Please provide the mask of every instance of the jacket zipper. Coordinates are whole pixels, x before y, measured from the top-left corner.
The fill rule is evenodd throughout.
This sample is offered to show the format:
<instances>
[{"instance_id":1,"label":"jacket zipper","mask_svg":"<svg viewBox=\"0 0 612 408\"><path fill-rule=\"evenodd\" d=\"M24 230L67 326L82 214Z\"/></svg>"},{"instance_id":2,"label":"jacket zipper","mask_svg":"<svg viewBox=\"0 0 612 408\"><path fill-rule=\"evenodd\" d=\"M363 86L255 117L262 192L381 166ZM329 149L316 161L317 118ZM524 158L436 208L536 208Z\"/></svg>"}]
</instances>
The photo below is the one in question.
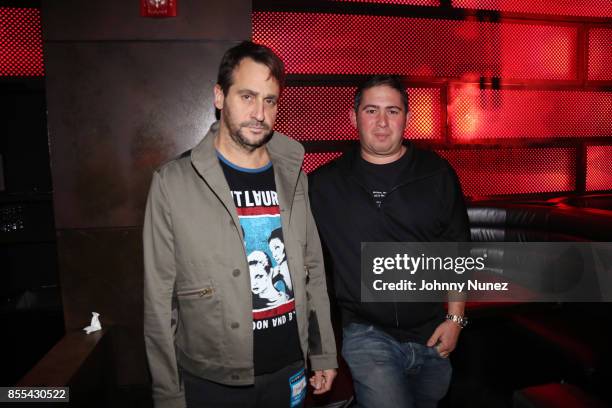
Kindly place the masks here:
<instances>
[{"instance_id":1,"label":"jacket zipper","mask_svg":"<svg viewBox=\"0 0 612 408\"><path fill-rule=\"evenodd\" d=\"M370 199L376 207L377 211L380 211L385 198L394 191L406 184L410 184L410 181L399 184L393 187L390 191L385 194L385 196L381 202L380 206L376 204L367 188L362 184L354 177L352 177L357 183L366 193ZM396 326L399 330L399 318L397 308L397 303L394 298L393 304L394 310L395 320Z\"/></svg>"},{"instance_id":2,"label":"jacket zipper","mask_svg":"<svg viewBox=\"0 0 612 408\"><path fill-rule=\"evenodd\" d=\"M177 292L177 296L185 296L194 295L196 294L200 296L198 297L202 297L211 294L213 291L212 287L207 287L207 288L185 291Z\"/></svg>"},{"instance_id":3,"label":"jacket zipper","mask_svg":"<svg viewBox=\"0 0 612 408\"><path fill-rule=\"evenodd\" d=\"M408 180L398 184L388 191L385 196L381 201L381 205L379 207L373 199L371 194L368 190L367 187L362 184L359 179L358 179L351 174L348 176L354 180L366 193L371 201L376 207L378 211L380 211L385 199L392 193L398 189L404 186L426 177L429 177L429 175ZM399 328L399 318L397 308L397 303L394 299L393 303L395 318L396 327Z\"/></svg>"},{"instance_id":4,"label":"jacket zipper","mask_svg":"<svg viewBox=\"0 0 612 408\"><path fill-rule=\"evenodd\" d=\"M411 183L412 183L412 180L410 180L402 183L400 183L395 186L388 192L387 193L384 198L385 199L392 193L402 187ZM393 306L394 304L394 309L396 326L399 330L399 318L397 306L397 301L396 303L394 299ZM380 203L382 208L382 206L384 201Z\"/></svg>"}]
</instances>

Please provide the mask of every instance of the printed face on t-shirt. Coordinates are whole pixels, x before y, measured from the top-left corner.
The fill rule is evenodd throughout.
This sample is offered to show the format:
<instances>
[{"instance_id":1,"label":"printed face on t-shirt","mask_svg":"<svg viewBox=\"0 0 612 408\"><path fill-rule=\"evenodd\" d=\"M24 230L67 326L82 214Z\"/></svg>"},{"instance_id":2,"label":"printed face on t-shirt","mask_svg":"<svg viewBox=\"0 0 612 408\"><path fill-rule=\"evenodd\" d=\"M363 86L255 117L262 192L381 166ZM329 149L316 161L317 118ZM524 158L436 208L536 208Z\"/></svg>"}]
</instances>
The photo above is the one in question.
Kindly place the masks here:
<instances>
[{"instance_id":1,"label":"printed face on t-shirt","mask_svg":"<svg viewBox=\"0 0 612 408\"><path fill-rule=\"evenodd\" d=\"M278 238L274 238L270 240L269 245L270 250L274 259L277 264L281 264L285 259L285 254L284 245L282 241Z\"/></svg>"},{"instance_id":2,"label":"printed face on t-shirt","mask_svg":"<svg viewBox=\"0 0 612 408\"><path fill-rule=\"evenodd\" d=\"M263 251L253 251L248 257L248 261L251 280L251 288L253 293L260 296L265 297L266 292L269 292L273 287L270 264L268 261L268 257Z\"/></svg>"}]
</instances>

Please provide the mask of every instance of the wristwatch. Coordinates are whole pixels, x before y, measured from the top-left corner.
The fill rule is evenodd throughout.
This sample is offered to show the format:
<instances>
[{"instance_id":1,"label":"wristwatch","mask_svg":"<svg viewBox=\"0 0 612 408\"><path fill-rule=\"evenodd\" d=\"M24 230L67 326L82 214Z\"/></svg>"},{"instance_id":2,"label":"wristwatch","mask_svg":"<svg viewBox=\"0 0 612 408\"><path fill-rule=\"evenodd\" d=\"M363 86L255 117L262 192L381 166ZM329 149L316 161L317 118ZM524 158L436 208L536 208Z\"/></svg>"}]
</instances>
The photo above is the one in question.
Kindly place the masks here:
<instances>
[{"instance_id":1,"label":"wristwatch","mask_svg":"<svg viewBox=\"0 0 612 408\"><path fill-rule=\"evenodd\" d=\"M451 314L447 314L445 319L452 321L457 324L462 328L466 327L468 323L468 318L464 316L462 316Z\"/></svg>"}]
</instances>

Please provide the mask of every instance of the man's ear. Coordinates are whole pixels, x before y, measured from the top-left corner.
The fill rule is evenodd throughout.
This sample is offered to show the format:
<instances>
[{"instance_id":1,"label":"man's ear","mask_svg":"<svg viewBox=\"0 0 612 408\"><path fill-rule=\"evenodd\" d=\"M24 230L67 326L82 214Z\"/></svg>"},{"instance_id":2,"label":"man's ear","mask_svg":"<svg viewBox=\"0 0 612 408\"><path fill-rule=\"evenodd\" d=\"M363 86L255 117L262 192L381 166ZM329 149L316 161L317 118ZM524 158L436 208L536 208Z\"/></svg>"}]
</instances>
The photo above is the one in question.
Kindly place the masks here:
<instances>
[{"instance_id":1,"label":"man's ear","mask_svg":"<svg viewBox=\"0 0 612 408\"><path fill-rule=\"evenodd\" d=\"M357 128L356 113L354 109L351 109L349 112L349 117L351 125L355 128Z\"/></svg>"},{"instance_id":2,"label":"man's ear","mask_svg":"<svg viewBox=\"0 0 612 408\"><path fill-rule=\"evenodd\" d=\"M223 110L224 98L225 97L221 87L218 83L214 87L214 103L215 107L219 110Z\"/></svg>"}]
</instances>

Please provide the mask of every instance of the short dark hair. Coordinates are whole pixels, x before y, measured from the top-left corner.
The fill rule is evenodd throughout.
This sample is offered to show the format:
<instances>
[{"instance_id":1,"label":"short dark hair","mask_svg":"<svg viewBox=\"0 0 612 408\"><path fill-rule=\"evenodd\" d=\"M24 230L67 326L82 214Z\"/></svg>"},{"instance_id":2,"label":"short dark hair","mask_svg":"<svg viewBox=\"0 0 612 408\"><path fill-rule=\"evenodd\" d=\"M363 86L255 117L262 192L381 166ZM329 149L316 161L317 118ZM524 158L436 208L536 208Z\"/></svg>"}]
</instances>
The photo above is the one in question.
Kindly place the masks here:
<instances>
[{"instance_id":1,"label":"short dark hair","mask_svg":"<svg viewBox=\"0 0 612 408\"><path fill-rule=\"evenodd\" d=\"M249 58L269 68L271 76L278 81L280 89L283 89L285 79L284 64L280 58L268 47L248 41L244 41L226 51L221 61L218 72L217 83L221 88L225 96L233 82L233 71L240 63L245 58Z\"/></svg>"},{"instance_id":2,"label":"short dark hair","mask_svg":"<svg viewBox=\"0 0 612 408\"><path fill-rule=\"evenodd\" d=\"M268 243L269 243L274 239L279 239L282 243L283 239L282 228L278 228L274 230L273 230L270 235L268 239Z\"/></svg>"},{"instance_id":3,"label":"short dark hair","mask_svg":"<svg viewBox=\"0 0 612 408\"><path fill-rule=\"evenodd\" d=\"M248 261L248 266L253 265L262 264L266 272L269 276L272 267L272 263L270 257L266 252L262 251L255 251L248 255L252 255L256 252L259 252L265 256L265 265L264 262L263 263L261 259L252 259Z\"/></svg>"},{"instance_id":4,"label":"short dark hair","mask_svg":"<svg viewBox=\"0 0 612 408\"><path fill-rule=\"evenodd\" d=\"M354 96L354 110L357 112L362 98L363 92L368 89L379 86L387 86L398 91L399 92L406 112L409 112L409 105L408 94L399 77L394 75L376 75L369 78L358 87Z\"/></svg>"}]
</instances>

